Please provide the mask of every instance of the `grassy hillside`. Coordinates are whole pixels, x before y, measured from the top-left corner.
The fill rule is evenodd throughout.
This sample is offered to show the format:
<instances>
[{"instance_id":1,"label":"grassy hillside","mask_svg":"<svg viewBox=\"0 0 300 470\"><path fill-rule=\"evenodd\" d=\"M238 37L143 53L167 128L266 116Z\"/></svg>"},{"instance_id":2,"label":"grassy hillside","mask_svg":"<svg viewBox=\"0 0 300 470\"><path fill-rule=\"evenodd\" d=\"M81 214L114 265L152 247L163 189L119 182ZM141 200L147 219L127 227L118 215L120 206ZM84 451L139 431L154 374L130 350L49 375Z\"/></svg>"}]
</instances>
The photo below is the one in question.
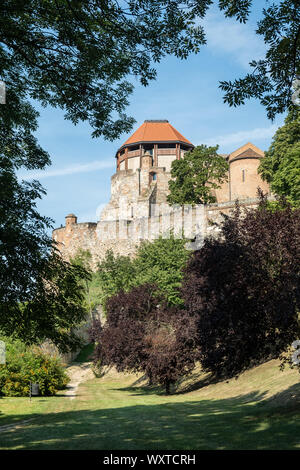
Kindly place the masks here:
<instances>
[{"instance_id":1,"label":"grassy hillside","mask_svg":"<svg viewBox=\"0 0 300 470\"><path fill-rule=\"evenodd\" d=\"M188 380L181 384L177 393L170 396L163 395L161 389L145 387L142 379L136 376L120 374L110 370L103 378L93 379L81 385L79 389L79 395L74 401L66 397L35 398L30 406L27 398L0 399L0 424L34 418L21 428L0 433L0 449L7 449L204 449L300 449L300 395L299 372L288 369L282 372L278 369L278 361L271 361L244 373L239 379L210 384L209 378L196 371Z\"/></svg>"}]
</instances>

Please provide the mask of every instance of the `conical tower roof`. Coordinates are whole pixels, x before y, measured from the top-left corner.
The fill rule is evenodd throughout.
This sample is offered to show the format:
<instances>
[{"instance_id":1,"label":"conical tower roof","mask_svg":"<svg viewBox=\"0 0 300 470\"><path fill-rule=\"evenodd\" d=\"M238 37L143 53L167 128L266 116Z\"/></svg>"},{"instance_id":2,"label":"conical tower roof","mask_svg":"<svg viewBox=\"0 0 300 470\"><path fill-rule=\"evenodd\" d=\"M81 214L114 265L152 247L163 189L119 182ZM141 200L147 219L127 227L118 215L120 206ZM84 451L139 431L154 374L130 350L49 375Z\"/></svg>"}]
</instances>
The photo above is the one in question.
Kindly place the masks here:
<instances>
[{"instance_id":1,"label":"conical tower roof","mask_svg":"<svg viewBox=\"0 0 300 470\"><path fill-rule=\"evenodd\" d=\"M132 134L120 148L119 150L125 147L129 147L134 145L148 143L182 143L187 145L191 147L194 147L192 143L188 140L171 125L168 120L145 120L143 124Z\"/></svg>"}]
</instances>

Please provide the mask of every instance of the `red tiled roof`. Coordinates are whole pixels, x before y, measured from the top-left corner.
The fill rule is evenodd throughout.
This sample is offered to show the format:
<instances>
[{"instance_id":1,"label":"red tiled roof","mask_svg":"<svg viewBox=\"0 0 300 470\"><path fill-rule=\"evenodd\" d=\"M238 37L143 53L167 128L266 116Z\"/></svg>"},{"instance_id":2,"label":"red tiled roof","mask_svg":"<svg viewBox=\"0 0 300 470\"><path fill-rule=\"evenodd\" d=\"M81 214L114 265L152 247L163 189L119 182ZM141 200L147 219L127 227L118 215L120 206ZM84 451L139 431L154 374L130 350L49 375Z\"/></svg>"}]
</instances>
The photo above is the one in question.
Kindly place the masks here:
<instances>
[{"instance_id":1,"label":"red tiled roof","mask_svg":"<svg viewBox=\"0 0 300 470\"><path fill-rule=\"evenodd\" d=\"M166 120L146 120L126 141L121 147L137 143L148 142L181 142L192 146L194 145L181 134Z\"/></svg>"}]
</instances>

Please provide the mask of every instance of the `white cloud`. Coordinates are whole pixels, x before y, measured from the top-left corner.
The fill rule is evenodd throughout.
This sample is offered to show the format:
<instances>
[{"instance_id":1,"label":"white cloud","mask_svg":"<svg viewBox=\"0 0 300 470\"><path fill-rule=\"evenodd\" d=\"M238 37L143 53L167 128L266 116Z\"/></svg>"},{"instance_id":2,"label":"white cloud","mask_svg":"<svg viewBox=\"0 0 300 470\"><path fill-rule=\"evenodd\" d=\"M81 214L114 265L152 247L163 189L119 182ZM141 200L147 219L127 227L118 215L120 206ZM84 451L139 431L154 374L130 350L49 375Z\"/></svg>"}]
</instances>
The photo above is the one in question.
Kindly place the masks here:
<instances>
[{"instance_id":1,"label":"white cloud","mask_svg":"<svg viewBox=\"0 0 300 470\"><path fill-rule=\"evenodd\" d=\"M88 172L115 167L115 163L113 159L109 160L95 161L84 164L73 165L63 168L57 169L41 170L37 171L33 170L34 171L29 171L20 175L19 174L19 178L24 180L39 179L37 180L52 177L62 176L69 175L77 173L83 173Z\"/></svg>"},{"instance_id":2,"label":"white cloud","mask_svg":"<svg viewBox=\"0 0 300 470\"><path fill-rule=\"evenodd\" d=\"M233 19L225 18L215 14L208 14L202 24L205 30L207 41L207 47L216 55L224 54L228 55L230 62L232 58L243 67L249 69L249 62L254 59L259 59L263 57L266 49L263 39L258 36L255 32L255 26L249 24L251 23L242 24Z\"/></svg>"},{"instance_id":3,"label":"white cloud","mask_svg":"<svg viewBox=\"0 0 300 470\"><path fill-rule=\"evenodd\" d=\"M272 138L279 126L275 124L268 127L257 128L250 130L239 131L234 133L223 135L218 135L212 138L202 139L202 143L209 145L213 145L217 144L221 146L242 143L246 143L250 141L254 141Z\"/></svg>"}]
</instances>

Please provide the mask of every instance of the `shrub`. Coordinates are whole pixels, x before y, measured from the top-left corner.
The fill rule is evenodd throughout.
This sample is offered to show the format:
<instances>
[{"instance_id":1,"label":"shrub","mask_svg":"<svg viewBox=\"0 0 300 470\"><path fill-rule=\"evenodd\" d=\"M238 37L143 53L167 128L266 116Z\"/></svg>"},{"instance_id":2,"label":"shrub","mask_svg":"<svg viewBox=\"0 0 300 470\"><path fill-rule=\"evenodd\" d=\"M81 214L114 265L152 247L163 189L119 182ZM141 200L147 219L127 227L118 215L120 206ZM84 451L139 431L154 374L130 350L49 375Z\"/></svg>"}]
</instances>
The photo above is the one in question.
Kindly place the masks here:
<instances>
[{"instance_id":1,"label":"shrub","mask_svg":"<svg viewBox=\"0 0 300 470\"><path fill-rule=\"evenodd\" d=\"M289 205L280 210L270 211L262 194L259 208L255 210L248 210L243 215L238 204L233 217L226 217L221 227L221 235L219 239L207 239L201 250L195 252L187 267L182 292L187 313L196 318L198 326L198 343L201 363L204 369L221 375L233 376L254 365L272 358L278 358L300 335L300 326L298 313L300 308L300 244L300 210L292 210Z\"/></svg>"},{"instance_id":2,"label":"shrub","mask_svg":"<svg viewBox=\"0 0 300 470\"><path fill-rule=\"evenodd\" d=\"M2 338L6 344L6 363L0 365L0 394L4 396L29 396L29 390L30 382L38 383L40 388L40 394L44 396L54 395L57 391L65 388L70 379L65 372L60 359L55 357L50 356L33 347L28 348L19 340L13 340L6 338Z\"/></svg>"},{"instance_id":3,"label":"shrub","mask_svg":"<svg viewBox=\"0 0 300 470\"><path fill-rule=\"evenodd\" d=\"M158 293L155 285L146 284L133 288L128 292L122 291L110 298L107 304L107 321L103 327L99 324L95 324L90 333L92 338L96 343L94 358L95 365L101 361L101 365L114 366L120 371L142 372L146 374L150 383L164 385L166 393L170 393L170 385L175 383L178 379L187 374L194 368L196 356L196 345L195 341L196 333L195 320L182 311L175 307L169 308Z\"/></svg>"},{"instance_id":4,"label":"shrub","mask_svg":"<svg viewBox=\"0 0 300 470\"><path fill-rule=\"evenodd\" d=\"M191 253L185 247L186 239L176 239L172 234L169 239L160 237L152 242L148 241L144 241L138 248L135 258L132 259L128 256L114 255L112 251L108 251L104 260L98 266L98 270L95 276L94 285L98 287L98 299L102 306L107 310L107 303L110 297L115 295L122 290L126 292L130 291L133 287L148 284L155 285L159 295L164 297L170 306L175 305L182 305L182 300L180 296L180 289L183 276L183 269L186 265Z\"/></svg>"}]
</instances>

